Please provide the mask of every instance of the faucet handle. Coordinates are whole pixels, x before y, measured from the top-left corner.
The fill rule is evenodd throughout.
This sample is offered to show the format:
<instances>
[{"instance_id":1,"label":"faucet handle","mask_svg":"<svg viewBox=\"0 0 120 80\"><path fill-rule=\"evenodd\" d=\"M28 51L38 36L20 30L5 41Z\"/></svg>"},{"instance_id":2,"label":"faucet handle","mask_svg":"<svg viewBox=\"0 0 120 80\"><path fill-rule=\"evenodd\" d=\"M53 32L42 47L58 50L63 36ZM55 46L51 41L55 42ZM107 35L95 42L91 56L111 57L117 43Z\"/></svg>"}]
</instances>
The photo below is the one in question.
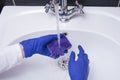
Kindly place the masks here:
<instances>
[{"instance_id":1,"label":"faucet handle","mask_svg":"<svg viewBox=\"0 0 120 80\"><path fill-rule=\"evenodd\" d=\"M76 0L75 3L79 12L79 13L83 15L84 13L83 9L83 5L81 3L80 4L78 0Z\"/></svg>"},{"instance_id":2,"label":"faucet handle","mask_svg":"<svg viewBox=\"0 0 120 80\"><path fill-rule=\"evenodd\" d=\"M79 3L79 4L83 5L86 0L76 0L75 2Z\"/></svg>"},{"instance_id":3,"label":"faucet handle","mask_svg":"<svg viewBox=\"0 0 120 80\"><path fill-rule=\"evenodd\" d=\"M59 4L59 0L50 0L50 2L49 3L45 5L45 12L48 13L50 9L51 10L54 12L55 12L55 7L53 7L57 4Z\"/></svg>"},{"instance_id":4,"label":"faucet handle","mask_svg":"<svg viewBox=\"0 0 120 80\"><path fill-rule=\"evenodd\" d=\"M50 4L46 4L45 7L45 12L48 13L50 9Z\"/></svg>"},{"instance_id":5,"label":"faucet handle","mask_svg":"<svg viewBox=\"0 0 120 80\"><path fill-rule=\"evenodd\" d=\"M53 4L59 4L59 0L51 0Z\"/></svg>"},{"instance_id":6,"label":"faucet handle","mask_svg":"<svg viewBox=\"0 0 120 80\"><path fill-rule=\"evenodd\" d=\"M45 5L45 12L48 13L51 8L53 4L53 0L49 0L51 1L49 3Z\"/></svg>"},{"instance_id":7,"label":"faucet handle","mask_svg":"<svg viewBox=\"0 0 120 80\"><path fill-rule=\"evenodd\" d=\"M83 5L77 0L75 2L75 4L81 8L83 8Z\"/></svg>"}]
</instances>

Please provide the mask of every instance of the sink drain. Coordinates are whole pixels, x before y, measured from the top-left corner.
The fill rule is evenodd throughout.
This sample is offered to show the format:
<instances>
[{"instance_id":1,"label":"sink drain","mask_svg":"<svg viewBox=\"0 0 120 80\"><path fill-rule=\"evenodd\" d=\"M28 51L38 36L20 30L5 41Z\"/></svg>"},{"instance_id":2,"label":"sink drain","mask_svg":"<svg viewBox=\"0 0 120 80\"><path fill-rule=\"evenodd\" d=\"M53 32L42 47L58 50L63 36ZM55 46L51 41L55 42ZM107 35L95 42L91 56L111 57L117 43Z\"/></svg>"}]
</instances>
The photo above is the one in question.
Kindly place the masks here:
<instances>
[{"instance_id":1,"label":"sink drain","mask_svg":"<svg viewBox=\"0 0 120 80\"><path fill-rule=\"evenodd\" d=\"M68 70L68 64L69 58L65 57L61 57L58 61L58 65L60 68L64 70Z\"/></svg>"}]
</instances>

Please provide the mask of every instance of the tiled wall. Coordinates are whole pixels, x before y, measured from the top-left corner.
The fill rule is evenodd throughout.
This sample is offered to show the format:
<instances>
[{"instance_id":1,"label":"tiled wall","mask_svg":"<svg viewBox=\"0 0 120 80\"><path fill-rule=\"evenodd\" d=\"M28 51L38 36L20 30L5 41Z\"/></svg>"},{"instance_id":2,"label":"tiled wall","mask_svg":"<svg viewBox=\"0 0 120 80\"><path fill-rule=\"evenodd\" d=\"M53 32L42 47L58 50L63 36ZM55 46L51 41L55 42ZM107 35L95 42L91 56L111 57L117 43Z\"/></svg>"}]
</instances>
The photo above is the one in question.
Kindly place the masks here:
<instances>
[{"instance_id":1,"label":"tiled wall","mask_svg":"<svg viewBox=\"0 0 120 80\"><path fill-rule=\"evenodd\" d=\"M118 0L78 0L85 3L84 4L84 5L91 6L116 6L118 2ZM17 5L44 5L50 1L48 0L15 0ZM6 0L6 4L8 5L12 5L12 0ZM70 5L74 5L73 4L75 0L68 0L68 2Z\"/></svg>"},{"instance_id":2,"label":"tiled wall","mask_svg":"<svg viewBox=\"0 0 120 80\"><path fill-rule=\"evenodd\" d=\"M1 12L3 5L4 7L5 1L5 0L0 0L0 12Z\"/></svg>"},{"instance_id":3,"label":"tiled wall","mask_svg":"<svg viewBox=\"0 0 120 80\"><path fill-rule=\"evenodd\" d=\"M81 2L85 5L83 6L117 6L119 0L80 0L80 2ZM48 4L49 0L15 0L16 4L16 5L20 6L19 5L23 6L21 5L28 6L44 6L47 2ZM4 4L7 5L13 5L12 0L0 0L0 10ZM68 4L71 5L75 5L73 4L75 0L68 0ZM83 3L83 2L84 2L85 3Z\"/></svg>"}]
</instances>

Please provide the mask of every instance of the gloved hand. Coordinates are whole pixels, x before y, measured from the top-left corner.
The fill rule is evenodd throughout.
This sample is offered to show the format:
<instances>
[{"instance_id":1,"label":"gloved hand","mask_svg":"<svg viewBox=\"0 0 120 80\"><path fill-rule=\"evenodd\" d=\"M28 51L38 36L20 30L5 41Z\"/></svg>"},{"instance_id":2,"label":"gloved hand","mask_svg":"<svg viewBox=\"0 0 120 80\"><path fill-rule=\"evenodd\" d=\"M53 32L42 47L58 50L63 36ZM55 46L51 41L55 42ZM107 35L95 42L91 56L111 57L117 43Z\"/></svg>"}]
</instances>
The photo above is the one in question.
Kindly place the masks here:
<instances>
[{"instance_id":1,"label":"gloved hand","mask_svg":"<svg viewBox=\"0 0 120 80\"><path fill-rule=\"evenodd\" d=\"M89 71L89 62L87 54L85 54L83 48L80 46L78 46L79 52L77 61L75 61L75 53L73 52L71 52L69 63L68 65L69 73L71 80L87 80L88 75Z\"/></svg>"},{"instance_id":2,"label":"gloved hand","mask_svg":"<svg viewBox=\"0 0 120 80\"><path fill-rule=\"evenodd\" d=\"M33 54L38 53L46 56L50 56L51 54L47 48L47 44L53 40L57 39L57 35L46 35L48 36L44 36L37 38L30 39L20 42L20 43L23 47L24 53L26 58L29 57L31 57ZM62 35L62 34L61 33L61 35Z\"/></svg>"}]
</instances>

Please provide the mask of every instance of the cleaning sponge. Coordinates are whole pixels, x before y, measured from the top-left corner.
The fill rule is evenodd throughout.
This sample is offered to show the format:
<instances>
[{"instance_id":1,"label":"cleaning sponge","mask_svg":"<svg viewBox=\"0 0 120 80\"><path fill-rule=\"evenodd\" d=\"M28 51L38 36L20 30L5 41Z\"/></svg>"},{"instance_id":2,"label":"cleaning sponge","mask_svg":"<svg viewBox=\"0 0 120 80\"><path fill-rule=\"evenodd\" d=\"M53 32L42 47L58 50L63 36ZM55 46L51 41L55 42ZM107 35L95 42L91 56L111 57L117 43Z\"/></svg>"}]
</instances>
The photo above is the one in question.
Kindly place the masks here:
<instances>
[{"instance_id":1,"label":"cleaning sponge","mask_svg":"<svg viewBox=\"0 0 120 80\"><path fill-rule=\"evenodd\" d=\"M62 35L60 39L60 46L59 48L58 41L59 40L54 40L47 45L47 47L51 54L51 57L56 58L57 58L61 55L64 55L64 52L70 48L72 47L70 46L72 46L70 42L65 35Z\"/></svg>"}]
</instances>

